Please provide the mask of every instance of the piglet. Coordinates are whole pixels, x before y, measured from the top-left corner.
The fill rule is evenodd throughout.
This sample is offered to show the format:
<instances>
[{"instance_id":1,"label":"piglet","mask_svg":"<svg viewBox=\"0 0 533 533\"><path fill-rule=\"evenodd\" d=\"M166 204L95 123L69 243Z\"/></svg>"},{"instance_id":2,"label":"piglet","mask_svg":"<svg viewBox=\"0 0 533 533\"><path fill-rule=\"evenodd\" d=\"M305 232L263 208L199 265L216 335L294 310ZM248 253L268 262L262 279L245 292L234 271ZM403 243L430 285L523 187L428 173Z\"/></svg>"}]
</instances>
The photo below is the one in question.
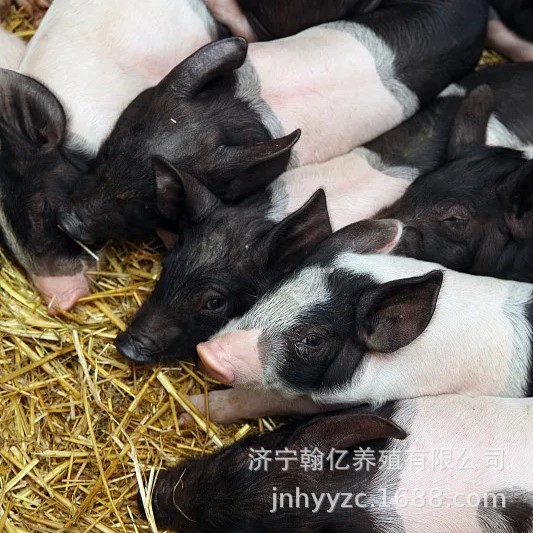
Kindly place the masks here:
<instances>
[{"instance_id":1,"label":"piglet","mask_svg":"<svg viewBox=\"0 0 533 533\"><path fill-rule=\"evenodd\" d=\"M18 67L21 61L25 51L25 43L20 39L0 26L0 68L6 68L16 70Z\"/></svg>"},{"instance_id":2,"label":"piglet","mask_svg":"<svg viewBox=\"0 0 533 533\"><path fill-rule=\"evenodd\" d=\"M71 208L61 218L61 224L71 236L88 244L144 232L153 227L179 227L182 221L181 187L172 180L154 180L150 160L154 154L165 158L179 171L186 172L201 180L214 194L228 201L241 199L266 186L288 168L325 161L343 154L401 123L452 81L469 72L478 60L485 31L487 7L481 0L460 0L399 3L395 0L385 0L379 9L352 19L320 25L285 39L249 45L240 38L225 39L204 47L180 64L157 86L143 93L125 110L97 157L93 171L73 197ZM423 64L424 68L412 69L414 63ZM446 35L445 39L434 39L435 35Z\"/></svg>"},{"instance_id":3,"label":"piglet","mask_svg":"<svg viewBox=\"0 0 533 533\"><path fill-rule=\"evenodd\" d=\"M482 85L470 93L461 106L449 144L449 160L444 166L417 179L400 199L378 213L377 218L397 218L403 222L405 229L400 244L394 249L396 254L437 262L449 268L470 273L529 282L533 281L533 198L531 185L533 178L533 143L529 145L506 129L494 115L494 93L488 85ZM487 146L487 126L490 121L505 132L509 144L516 148ZM522 108L515 122L523 124L522 135L530 128L527 116L533 117L533 106L530 110ZM513 88L509 87L508 99L513 99ZM533 82L533 67L529 77ZM533 132L528 137L533 141Z\"/></svg>"},{"instance_id":4,"label":"piglet","mask_svg":"<svg viewBox=\"0 0 533 533\"><path fill-rule=\"evenodd\" d=\"M468 275L444 269L440 265L385 254L396 248L404 229L398 220L362 221L342 229L327 240L291 275L270 287L251 309L241 317L233 320L209 341L198 345L198 355L210 373L227 385L274 391L288 398L305 396L320 404L348 404L377 403L406 398L450 393L522 397L533 394L532 335L532 305L533 287L529 284ZM217 413L210 410L211 417L216 421Z\"/></svg>"},{"instance_id":5,"label":"piglet","mask_svg":"<svg viewBox=\"0 0 533 533\"><path fill-rule=\"evenodd\" d=\"M306 533L310 531L376 533L386 531L401 531L405 533L494 533L531 531L533 523L532 431L530 422L533 399L470 398L465 396L450 395L399 401L374 408L367 407L342 411L285 425L270 433L246 438L211 456L187 459L176 467L159 473L152 494L138 493L142 513L146 502L159 526L183 533L253 532L285 532Z\"/></svg>"},{"instance_id":6,"label":"piglet","mask_svg":"<svg viewBox=\"0 0 533 533\"><path fill-rule=\"evenodd\" d=\"M57 223L51 209L67 199L76 176L86 169L86 161L82 154L65 150L60 144L59 139L65 126L66 120L60 104L44 86L10 70L0 69L0 147L0 243L6 246L30 275L48 304L50 313L55 314L58 308L69 310L78 299L88 294L88 281L82 273L93 261L82 249L63 233L57 230ZM0 66L14 70L18 67L25 51L25 43L0 27ZM26 110L27 115L18 115L20 109ZM47 105L47 113L42 113L43 105ZM34 121L25 121L26 117L33 117Z\"/></svg>"}]
</instances>

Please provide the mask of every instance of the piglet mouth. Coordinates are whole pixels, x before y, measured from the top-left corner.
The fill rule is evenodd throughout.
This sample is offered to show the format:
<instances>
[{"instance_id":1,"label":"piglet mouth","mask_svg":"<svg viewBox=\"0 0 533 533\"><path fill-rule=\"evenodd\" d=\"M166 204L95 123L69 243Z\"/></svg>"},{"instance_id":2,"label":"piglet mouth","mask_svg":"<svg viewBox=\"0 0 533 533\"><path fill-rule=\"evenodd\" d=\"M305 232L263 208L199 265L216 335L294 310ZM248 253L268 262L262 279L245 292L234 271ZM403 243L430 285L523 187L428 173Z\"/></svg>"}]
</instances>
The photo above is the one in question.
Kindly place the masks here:
<instances>
[{"instance_id":1,"label":"piglet mouth","mask_svg":"<svg viewBox=\"0 0 533 533\"><path fill-rule=\"evenodd\" d=\"M197 352L200 359L204 365L209 375L210 375L222 383L229 385L235 381L235 375L233 367L229 361L229 357L221 344L215 339L208 342L204 342L197 345Z\"/></svg>"},{"instance_id":2,"label":"piglet mouth","mask_svg":"<svg viewBox=\"0 0 533 533\"><path fill-rule=\"evenodd\" d=\"M88 281L83 272L77 274L65 276L34 276L34 283L46 302L48 307L48 311L51 316L55 316L61 311L69 311L77 304L78 300L88 295L89 291Z\"/></svg>"}]
</instances>

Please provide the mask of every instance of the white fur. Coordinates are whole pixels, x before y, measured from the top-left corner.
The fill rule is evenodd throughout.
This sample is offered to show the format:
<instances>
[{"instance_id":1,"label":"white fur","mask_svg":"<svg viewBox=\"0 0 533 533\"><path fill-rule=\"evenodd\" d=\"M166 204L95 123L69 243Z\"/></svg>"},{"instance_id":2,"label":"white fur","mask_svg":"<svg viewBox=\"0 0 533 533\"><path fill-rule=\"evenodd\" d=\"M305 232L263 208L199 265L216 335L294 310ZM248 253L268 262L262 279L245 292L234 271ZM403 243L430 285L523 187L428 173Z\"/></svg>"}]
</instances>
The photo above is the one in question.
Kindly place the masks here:
<instances>
[{"instance_id":1,"label":"white fur","mask_svg":"<svg viewBox=\"0 0 533 533\"><path fill-rule=\"evenodd\" d=\"M440 98L444 98L453 96L457 96L462 97L466 96L467 92L465 88L458 84L453 83L444 89L437 97Z\"/></svg>"},{"instance_id":2,"label":"white fur","mask_svg":"<svg viewBox=\"0 0 533 533\"><path fill-rule=\"evenodd\" d=\"M238 73L237 95L257 109L270 133L275 137L301 127L303 135L295 148L295 159L301 165L326 161L335 156L343 154L389 130L414 113L419 105L417 96L396 78L394 53L379 37L366 27L355 23L337 22L311 28L294 36L266 43L255 43L250 46L246 64Z\"/></svg>"},{"instance_id":3,"label":"white fur","mask_svg":"<svg viewBox=\"0 0 533 533\"><path fill-rule=\"evenodd\" d=\"M244 317L234 319L217 333L217 337L235 329L235 324L239 324L239 329L248 329L259 328L263 330L272 330L277 331L286 329L296 325L299 319L299 315L329 299L329 292L325 283L325 278L321 269L309 268L287 279L282 289L275 292L271 298L260 300L254 307L252 312L247 313Z\"/></svg>"},{"instance_id":4,"label":"white fur","mask_svg":"<svg viewBox=\"0 0 533 533\"><path fill-rule=\"evenodd\" d=\"M531 326L525 313L525 305L531 301L531 285L510 281L467 275L444 269L439 265L407 258L378 255L359 255L347 252L339 255L334 262L336 268L344 269L354 273L370 275L380 283L424 274L436 269L445 270L444 280L433 318L423 334L409 345L393 354L370 353L366 355L351 382L340 390L314 399L330 403L348 402L353 403L372 402L379 403L394 399L448 393L517 397L524 396L527 380L527 370L531 362Z\"/></svg>"},{"instance_id":5,"label":"white fur","mask_svg":"<svg viewBox=\"0 0 533 533\"><path fill-rule=\"evenodd\" d=\"M6 68L16 70L20 64L25 52L26 45L22 40L0 26L0 68Z\"/></svg>"},{"instance_id":6,"label":"white fur","mask_svg":"<svg viewBox=\"0 0 533 533\"><path fill-rule=\"evenodd\" d=\"M532 474L533 452L531 447L533 412L533 399L470 398L462 396L445 396L421 398L398 403L394 420L410 434L404 442L395 441L387 448L399 450L403 458L407 458L410 452L424 453L429 465L421 471L408 467L403 469L398 486L391 489L401 491L402 497L408 496L406 504L395 507L406 533L484 533L491 531L502 533L512 532L505 528L501 513L496 510L487 514L475 507L453 508L451 497L460 494L479 494L523 491L530 494L528 500L533 497L533 478ZM391 514L389 510L380 505L379 491L385 486L391 486L391 471L383 470L374 481L373 491L376 505L371 511L378 524L386 524ZM428 496L434 489L443 491L443 504L418 506L413 500L415 491L425 491ZM453 450L452 462L447 469L432 468L433 450ZM486 467L487 454L503 450L502 471L495 467ZM471 457L473 469L465 468L460 457L463 450L467 452L463 457ZM482 530L482 517L491 529ZM397 531L391 527L382 529L388 532Z\"/></svg>"},{"instance_id":7,"label":"white fur","mask_svg":"<svg viewBox=\"0 0 533 533\"><path fill-rule=\"evenodd\" d=\"M368 160L367 154L373 154L367 149L357 149L347 154L334 158L328 162L296 168L285 173L270 186L273 206L267 217L274 222L278 222L301 207L318 188L323 188L326 194L329 214L333 232L351 223L372 217L382 208L391 204L402 196L409 183L375 169Z\"/></svg>"},{"instance_id":8,"label":"white fur","mask_svg":"<svg viewBox=\"0 0 533 533\"><path fill-rule=\"evenodd\" d=\"M498 146L524 151L524 158L529 159L533 159L533 146L522 141L512 132L493 114L490 118L487 129L487 145L492 146Z\"/></svg>"},{"instance_id":9,"label":"white fur","mask_svg":"<svg viewBox=\"0 0 533 533\"><path fill-rule=\"evenodd\" d=\"M55 0L30 44L20 69L22 73L33 76L49 87L64 105L70 118L69 129L70 141L94 153L109 133L122 110L143 90L158 83L173 67L201 46L211 41L215 35L214 23L205 6L200 0L105 0Z\"/></svg>"}]
</instances>

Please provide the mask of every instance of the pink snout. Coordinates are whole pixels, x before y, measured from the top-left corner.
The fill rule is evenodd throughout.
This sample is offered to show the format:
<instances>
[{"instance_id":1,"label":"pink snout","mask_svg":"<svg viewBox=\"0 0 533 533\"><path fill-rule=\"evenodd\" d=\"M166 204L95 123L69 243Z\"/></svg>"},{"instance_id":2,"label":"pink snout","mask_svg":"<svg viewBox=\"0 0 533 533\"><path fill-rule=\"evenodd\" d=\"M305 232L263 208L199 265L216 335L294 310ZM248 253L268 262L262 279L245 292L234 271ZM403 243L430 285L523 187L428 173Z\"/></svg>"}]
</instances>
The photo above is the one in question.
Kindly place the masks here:
<instances>
[{"instance_id":1,"label":"pink snout","mask_svg":"<svg viewBox=\"0 0 533 533\"><path fill-rule=\"evenodd\" d=\"M55 316L60 310L67 311L73 308L80 298L87 296L89 293L89 288L87 278L82 273L70 276L34 276L34 283L45 300L48 306L48 311L51 316Z\"/></svg>"},{"instance_id":2,"label":"pink snout","mask_svg":"<svg viewBox=\"0 0 533 533\"><path fill-rule=\"evenodd\" d=\"M215 337L209 341L198 344L197 352L207 371L210 375L227 385L249 385L261 383L263 370L260 362L258 344L260 330L237 330Z\"/></svg>"}]
</instances>

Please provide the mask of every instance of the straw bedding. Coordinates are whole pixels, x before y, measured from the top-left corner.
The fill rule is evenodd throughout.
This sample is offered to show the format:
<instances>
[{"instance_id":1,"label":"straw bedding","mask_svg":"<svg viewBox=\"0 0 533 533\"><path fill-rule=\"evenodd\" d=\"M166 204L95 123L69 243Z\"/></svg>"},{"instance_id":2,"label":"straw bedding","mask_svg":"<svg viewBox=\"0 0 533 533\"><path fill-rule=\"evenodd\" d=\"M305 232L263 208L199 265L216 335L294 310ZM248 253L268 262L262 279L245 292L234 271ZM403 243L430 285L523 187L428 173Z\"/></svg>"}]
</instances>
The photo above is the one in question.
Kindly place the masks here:
<instances>
[{"instance_id":1,"label":"straw bedding","mask_svg":"<svg viewBox=\"0 0 533 533\"><path fill-rule=\"evenodd\" d=\"M274 428L275 423L268 419L252 424L217 427L197 412L195 428L179 428L179 412L192 410L186 395L207 391L214 384L190 364L174 368L133 367L117 354L112 341L152 289L160 270L160 249L155 241L124 243L108 246L97 272L90 273L92 292L74 311L50 319L43 303L20 268L0 248L0 532L15 533L30 532L157 531L156 524L140 519L135 497L140 484L149 493L158 467L172 465L189 456L211 452L240 438L252 431ZM32 23L23 12L13 7L3 26L28 39L33 33Z\"/></svg>"}]
</instances>

